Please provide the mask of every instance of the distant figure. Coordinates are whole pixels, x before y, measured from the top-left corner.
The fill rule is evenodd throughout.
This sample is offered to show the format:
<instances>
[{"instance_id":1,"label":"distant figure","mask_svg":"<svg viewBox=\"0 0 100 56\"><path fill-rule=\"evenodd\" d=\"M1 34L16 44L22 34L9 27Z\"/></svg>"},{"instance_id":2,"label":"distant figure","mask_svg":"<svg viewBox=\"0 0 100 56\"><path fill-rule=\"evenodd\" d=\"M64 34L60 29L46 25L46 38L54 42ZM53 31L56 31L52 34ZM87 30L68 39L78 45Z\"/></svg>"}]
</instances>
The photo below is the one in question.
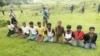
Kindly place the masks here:
<instances>
[{"instance_id":1,"label":"distant figure","mask_svg":"<svg viewBox=\"0 0 100 56\"><path fill-rule=\"evenodd\" d=\"M48 22L49 14L47 8L43 7L42 13L43 15L43 26L46 26Z\"/></svg>"},{"instance_id":2,"label":"distant figure","mask_svg":"<svg viewBox=\"0 0 100 56\"><path fill-rule=\"evenodd\" d=\"M2 14L5 15L5 11L3 10L2 9Z\"/></svg>"},{"instance_id":3,"label":"distant figure","mask_svg":"<svg viewBox=\"0 0 100 56\"><path fill-rule=\"evenodd\" d=\"M75 6L72 4L70 7L71 14L72 12L73 14L73 10L75 9Z\"/></svg>"},{"instance_id":4,"label":"distant figure","mask_svg":"<svg viewBox=\"0 0 100 56\"><path fill-rule=\"evenodd\" d=\"M70 7L71 14L72 12L73 14L74 7L73 3Z\"/></svg>"},{"instance_id":5,"label":"distant figure","mask_svg":"<svg viewBox=\"0 0 100 56\"><path fill-rule=\"evenodd\" d=\"M98 6L98 14L100 11L100 3Z\"/></svg>"},{"instance_id":6,"label":"distant figure","mask_svg":"<svg viewBox=\"0 0 100 56\"><path fill-rule=\"evenodd\" d=\"M82 5L81 12L84 13L85 11L85 5Z\"/></svg>"},{"instance_id":7,"label":"distant figure","mask_svg":"<svg viewBox=\"0 0 100 56\"><path fill-rule=\"evenodd\" d=\"M22 15L23 11L21 8L21 13Z\"/></svg>"},{"instance_id":8,"label":"distant figure","mask_svg":"<svg viewBox=\"0 0 100 56\"><path fill-rule=\"evenodd\" d=\"M14 14L13 10L10 10L9 16L10 18L15 17L15 12Z\"/></svg>"},{"instance_id":9,"label":"distant figure","mask_svg":"<svg viewBox=\"0 0 100 56\"><path fill-rule=\"evenodd\" d=\"M11 19L11 24L18 23L18 22L15 17L15 14L12 9L9 14L9 16Z\"/></svg>"}]
</instances>

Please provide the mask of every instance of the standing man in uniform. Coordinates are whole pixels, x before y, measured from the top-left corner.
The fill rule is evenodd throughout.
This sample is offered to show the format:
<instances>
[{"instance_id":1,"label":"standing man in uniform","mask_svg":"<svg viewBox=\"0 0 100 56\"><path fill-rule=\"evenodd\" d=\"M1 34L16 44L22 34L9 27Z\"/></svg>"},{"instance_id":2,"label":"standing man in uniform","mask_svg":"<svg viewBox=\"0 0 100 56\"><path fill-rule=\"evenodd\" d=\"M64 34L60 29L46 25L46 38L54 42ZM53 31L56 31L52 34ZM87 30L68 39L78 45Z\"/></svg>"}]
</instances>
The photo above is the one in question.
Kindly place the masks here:
<instances>
[{"instance_id":1,"label":"standing man in uniform","mask_svg":"<svg viewBox=\"0 0 100 56\"><path fill-rule=\"evenodd\" d=\"M73 14L73 10L75 9L75 7L73 3L70 7L71 14L72 12Z\"/></svg>"},{"instance_id":2,"label":"standing man in uniform","mask_svg":"<svg viewBox=\"0 0 100 56\"><path fill-rule=\"evenodd\" d=\"M16 19L15 14L12 9L9 14L9 16L11 19L11 24L18 23L18 22Z\"/></svg>"},{"instance_id":3,"label":"standing man in uniform","mask_svg":"<svg viewBox=\"0 0 100 56\"><path fill-rule=\"evenodd\" d=\"M100 11L100 3L98 6L98 14Z\"/></svg>"},{"instance_id":4,"label":"standing man in uniform","mask_svg":"<svg viewBox=\"0 0 100 56\"><path fill-rule=\"evenodd\" d=\"M84 13L85 11L85 4L83 4L81 8L81 12Z\"/></svg>"},{"instance_id":5,"label":"standing man in uniform","mask_svg":"<svg viewBox=\"0 0 100 56\"><path fill-rule=\"evenodd\" d=\"M43 15L43 26L46 26L48 22L49 14L47 8L43 7L42 13Z\"/></svg>"}]
</instances>

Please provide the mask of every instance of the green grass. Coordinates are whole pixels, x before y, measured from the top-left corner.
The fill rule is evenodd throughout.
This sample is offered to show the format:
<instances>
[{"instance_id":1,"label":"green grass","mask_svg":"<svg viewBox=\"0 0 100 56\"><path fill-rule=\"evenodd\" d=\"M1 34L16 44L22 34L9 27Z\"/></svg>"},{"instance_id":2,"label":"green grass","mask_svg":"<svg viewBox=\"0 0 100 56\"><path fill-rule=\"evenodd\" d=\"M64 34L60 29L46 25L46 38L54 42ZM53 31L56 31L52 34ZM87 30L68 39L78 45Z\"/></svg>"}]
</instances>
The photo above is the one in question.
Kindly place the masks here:
<instances>
[{"instance_id":1,"label":"green grass","mask_svg":"<svg viewBox=\"0 0 100 56\"><path fill-rule=\"evenodd\" d=\"M72 26L72 30L76 30L76 26L80 24L83 26L83 30L84 32L88 32L89 25L90 26L95 26L96 28L96 33L98 33L97 47L94 51L94 49L86 49L78 47L74 47L67 44L53 43L36 42L34 41L27 41L27 39L21 39L17 37L13 37L11 38L6 36L7 32L8 32L8 28L6 27L0 27L0 56L100 56L100 37L99 39L100 35L100 14L96 13L97 12L87 10L86 13L83 14L79 13L76 11L72 14L68 13L67 14L68 10L67 12L63 10L62 12L59 10L52 10L51 13L49 20L49 22L51 22L54 29L57 24L57 21L61 20L62 22L62 24L65 28L67 24L71 24ZM37 11L33 11L30 9L26 9L25 11L24 9L24 13L21 17L20 15L20 11L18 10L15 11L18 22L19 20L19 24L21 27L21 24L24 20L27 24L31 21L33 21L35 24L36 26L37 21L41 21L42 23L42 18L41 14ZM9 20L8 11L6 11L6 15L4 17L1 13L0 16L0 20ZM34 13L37 12L40 14L38 16L34 16Z\"/></svg>"}]
</instances>

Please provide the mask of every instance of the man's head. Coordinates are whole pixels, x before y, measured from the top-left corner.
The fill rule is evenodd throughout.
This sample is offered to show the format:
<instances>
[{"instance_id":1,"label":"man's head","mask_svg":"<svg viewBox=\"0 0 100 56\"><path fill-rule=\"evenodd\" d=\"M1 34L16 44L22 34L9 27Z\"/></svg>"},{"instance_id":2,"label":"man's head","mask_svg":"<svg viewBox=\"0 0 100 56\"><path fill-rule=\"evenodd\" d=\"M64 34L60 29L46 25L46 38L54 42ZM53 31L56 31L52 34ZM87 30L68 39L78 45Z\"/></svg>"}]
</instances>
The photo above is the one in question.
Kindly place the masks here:
<instances>
[{"instance_id":1,"label":"man's head","mask_svg":"<svg viewBox=\"0 0 100 56\"><path fill-rule=\"evenodd\" d=\"M67 25L66 27L68 31L69 30L71 29L71 25Z\"/></svg>"},{"instance_id":2,"label":"man's head","mask_svg":"<svg viewBox=\"0 0 100 56\"><path fill-rule=\"evenodd\" d=\"M40 28L41 26L41 22L37 22L37 24Z\"/></svg>"},{"instance_id":3,"label":"man's head","mask_svg":"<svg viewBox=\"0 0 100 56\"><path fill-rule=\"evenodd\" d=\"M58 21L58 26L61 26L62 22L60 21Z\"/></svg>"},{"instance_id":4,"label":"man's head","mask_svg":"<svg viewBox=\"0 0 100 56\"><path fill-rule=\"evenodd\" d=\"M48 27L50 30L51 26L51 23L48 23L47 25L47 29Z\"/></svg>"},{"instance_id":5,"label":"man's head","mask_svg":"<svg viewBox=\"0 0 100 56\"><path fill-rule=\"evenodd\" d=\"M78 25L77 27L77 31L80 32L82 28L82 25Z\"/></svg>"},{"instance_id":6,"label":"man's head","mask_svg":"<svg viewBox=\"0 0 100 56\"><path fill-rule=\"evenodd\" d=\"M33 22L29 22L30 27L33 27L34 23Z\"/></svg>"},{"instance_id":7,"label":"man's head","mask_svg":"<svg viewBox=\"0 0 100 56\"><path fill-rule=\"evenodd\" d=\"M26 23L24 22L21 24L25 27L26 27Z\"/></svg>"},{"instance_id":8,"label":"man's head","mask_svg":"<svg viewBox=\"0 0 100 56\"><path fill-rule=\"evenodd\" d=\"M95 29L95 27L89 27L89 31L91 34L94 33Z\"/></svg>"}]
</instances>

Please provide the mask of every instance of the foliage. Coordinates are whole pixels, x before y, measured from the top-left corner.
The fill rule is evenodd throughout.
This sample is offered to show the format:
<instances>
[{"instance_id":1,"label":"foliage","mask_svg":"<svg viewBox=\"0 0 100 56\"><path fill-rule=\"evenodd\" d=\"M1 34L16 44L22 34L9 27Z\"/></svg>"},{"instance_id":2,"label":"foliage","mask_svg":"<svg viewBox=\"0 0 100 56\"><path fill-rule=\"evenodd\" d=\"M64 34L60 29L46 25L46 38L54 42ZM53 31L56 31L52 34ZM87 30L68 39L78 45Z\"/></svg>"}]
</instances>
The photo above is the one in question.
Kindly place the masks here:
<instances>
[{"instance_id":1,"label":"foliage","mask_svg":"<svg viewBox=\"0 0 100 56\"><path fill-rule=\"evenodd\" d=\"M5 20L0 20L0 27L3 27L7 25L5 24L7 24Z\"/></svg>"},{"instance_id":2,"label":"foliage","mask_svg":"<svg viewBox=\"0 0 100 56\"><path fill-rule=\"evenodd\" d=\"M0 7L3 7L5 4L3 0L0 0Z\"/></svg>"}]
</instances>

